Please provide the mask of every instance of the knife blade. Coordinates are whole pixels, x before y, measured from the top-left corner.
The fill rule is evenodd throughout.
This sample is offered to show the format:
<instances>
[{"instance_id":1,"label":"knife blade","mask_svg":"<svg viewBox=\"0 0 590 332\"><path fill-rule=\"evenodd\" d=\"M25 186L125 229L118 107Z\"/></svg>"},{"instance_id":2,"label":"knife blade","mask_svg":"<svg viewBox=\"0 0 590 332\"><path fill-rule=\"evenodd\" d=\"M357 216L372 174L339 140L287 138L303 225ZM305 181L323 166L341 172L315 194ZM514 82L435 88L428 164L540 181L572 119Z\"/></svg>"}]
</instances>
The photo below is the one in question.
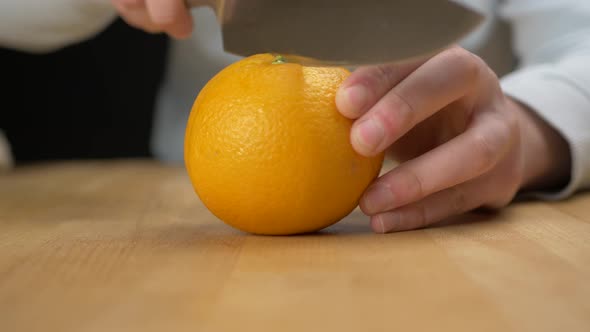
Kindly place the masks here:
<instances>
[{"instance_id":1,"label":"knife blade","mask_svg":"<svg viewBox=\"0 0 590 332\"><path fill-rule=\"evenodd\" d=\"M261 53L274 53L284 55L290 60L313 65L336 65L353 66L403 61L432 54L458 41L478 26L483 20L483 16L469 8L449 0L228 0L187 0L189 6L209 5L215 9L222 31L224 49L228 52L243 56Z\"/></svg>"}]
</instances>

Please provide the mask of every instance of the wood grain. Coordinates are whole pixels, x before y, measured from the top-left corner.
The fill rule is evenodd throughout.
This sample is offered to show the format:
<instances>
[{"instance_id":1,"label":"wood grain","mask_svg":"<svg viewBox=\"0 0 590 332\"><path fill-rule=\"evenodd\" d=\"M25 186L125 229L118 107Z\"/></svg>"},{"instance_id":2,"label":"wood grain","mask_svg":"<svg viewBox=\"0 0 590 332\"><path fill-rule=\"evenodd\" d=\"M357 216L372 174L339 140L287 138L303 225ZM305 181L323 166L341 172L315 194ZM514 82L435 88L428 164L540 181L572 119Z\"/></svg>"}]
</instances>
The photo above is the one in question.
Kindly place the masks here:
<instances>
[{"instance_id":1,"label":"wood grain","mask_svg":"<svg viewBox=\"0 0 590 332\"><path fill-rule=\"evenodd\" d=\"M0 176L0 331L391 331L590 331L590 195L582 194L560 203L531 202L517 203L499 214L471 214L460 217L455 225L387 235L371 234L366 219L357 211L338 224L318 234L292 237L265 237L243 234L224 225L204 208L192 190L183 168L160 165L150 161L118 161L114 162L58 163L23 168Z\"/></svg>"}]
</instances>

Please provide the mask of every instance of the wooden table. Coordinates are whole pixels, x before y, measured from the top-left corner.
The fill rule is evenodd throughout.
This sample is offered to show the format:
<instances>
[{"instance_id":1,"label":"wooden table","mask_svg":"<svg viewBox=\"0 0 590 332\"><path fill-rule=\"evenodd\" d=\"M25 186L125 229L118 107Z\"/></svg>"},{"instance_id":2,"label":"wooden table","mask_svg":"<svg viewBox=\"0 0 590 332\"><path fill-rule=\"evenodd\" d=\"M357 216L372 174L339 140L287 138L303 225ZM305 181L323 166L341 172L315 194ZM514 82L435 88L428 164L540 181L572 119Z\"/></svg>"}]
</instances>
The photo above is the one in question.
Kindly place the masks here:
<instances>
[{"instance_id":1,"label":"wooden table","mask_svg":"<svg viewBox=\"0 0 590 332\"><path fill-rule=\"evenodd\" d=\"M243 234L218 221L197 200L183 169L140 160L115 162L63 163L22 168L0 176L0 331L338 331L590 331L590 195L583 194L563 203L520 202L498 215L472 214L462 217L462 224L387 235L371 234L366 219L357 211L340 223L316 235L291 237L265 237Z\"/></svg>"}]
</instances>

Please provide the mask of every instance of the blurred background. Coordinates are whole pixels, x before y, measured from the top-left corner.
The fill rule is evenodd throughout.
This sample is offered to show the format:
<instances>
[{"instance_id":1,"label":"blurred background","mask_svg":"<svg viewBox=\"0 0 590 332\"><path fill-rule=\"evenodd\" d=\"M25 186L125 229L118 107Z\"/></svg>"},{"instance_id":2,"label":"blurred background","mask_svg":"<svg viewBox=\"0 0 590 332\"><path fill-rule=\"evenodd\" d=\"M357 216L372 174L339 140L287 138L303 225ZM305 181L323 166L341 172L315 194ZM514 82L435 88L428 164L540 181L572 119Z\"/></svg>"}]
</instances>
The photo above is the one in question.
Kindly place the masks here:
<instances>
[{"instance_id":1,"label":"blurred background","mask_svg":"<svg viewBox=\"0 0 590 332\"><path fill-rule=\"evenodd\" d=\"M213 12L208 8L196 8L192 13L196 27L191 37L185 40L172 40L162 34L154 35L132 28L115 16L114 8L104 8L107 25L83 36L81 32L69 41L66 36L52 45L30 47L23 41L32 36L9 35L0 40L0 61L3 65L4 105L11 105L0 113L0 169L6 169L15 162L19 164L43 160L113 158L156 158L165 162L182 163L184 128L191 106L201 87L221 69L240 58L223 51L220 30ZM477 0L468 3L487 16L485 23L460 43L481 55L500 76L515 66L510 46L509 29L494 14L496 2ZM48 25L48 36L64 34L64 27Z\"/></svg>"}]
</instances>

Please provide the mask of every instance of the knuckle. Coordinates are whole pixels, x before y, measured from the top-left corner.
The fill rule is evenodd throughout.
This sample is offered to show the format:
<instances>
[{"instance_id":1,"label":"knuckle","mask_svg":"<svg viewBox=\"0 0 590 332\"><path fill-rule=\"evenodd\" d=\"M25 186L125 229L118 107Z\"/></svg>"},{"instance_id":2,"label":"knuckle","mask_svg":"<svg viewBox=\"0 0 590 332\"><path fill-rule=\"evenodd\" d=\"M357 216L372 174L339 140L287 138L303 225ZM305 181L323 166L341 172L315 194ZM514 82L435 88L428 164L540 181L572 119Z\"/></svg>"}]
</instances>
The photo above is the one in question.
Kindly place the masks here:
<instances>
[{"instance_id":1,"label":"knuckle","mask_svg":"<svg viewBox=\"0 0 590 332\"><path fill-rule=\"evenodd\" d=\"M497 152L503 152L506 148L506 147L510 142L515 141L513 138L517 138L519 135L519 128L518 119L512 114L503 114L497 116L494 126L492 126L493 130L491 130L489 135L493 140L497 142L496 147L499 151Z\"/></svg>"},{"instance_id":2,"label":"knuckle","mask_svg":"<svg viewBox=\"0 0 590 332\"><path fill-rule=\"evenodd\" d=\"M400 125L395 115L392 111L387 108L379 108L372 111L372 117L383 129L384 136L384 140L389 144L390 142L399 130Z\"/></svg>"},{"instance_id":3,"label":"knuckle","mask_svg":"<svg viewBox=\"0 0 590 332\"><path fill-rule=\"evenodd\" d=\"M425 190L423 181L418 174L409 168L405 168L407 169L401 175L405 178L407 198L406 203L419 200L423 198L428 194Z\"/></svg>"},{"instance_id":4,"label":"knuckle","mask_svg":"<svg viewBox=\"0 0 590 332\"><path fill-rule=\"evenodd\" d=\"M425 196L422 180L415 173L415 172L402 165L394 170L392 173L387 174L384 179L387 187L391 192L392 197L395 197L395 206L401 206L418 201Z\"/></svg>"},{"instance_id":5,"label":"knuckle","mask_svg":"<svg viewBox=\"0 0 590 332\"><path fill-rule=\"evenodd\" d=\"M476 157L476 162L478 166L479 173L482 173L490 169L497 161L500 149L498 148L498 144L491 138L487 135L483 134L479 134L474 136L473 144L475 145Z\"/></svg>"},{"instance_id":6,"label":"knuckle","mask_svg":"<svg viewBox=\"0 0 590 332\"><path fill-rule=\"evenodd\" d=\"M514 137L518 135L518 125L514 119L504 118L500 119L488 118L487 121L494 121L485 131L474 133L473 140L475 155L475 160L478 164L481 172L485 172L498 163L506 152L508 151L508 148Z\"/></svg>"},{"instance_id":7,"label":"knuckle","mask_svg":"<svg viewBox=\"0 0 590 332\"><path fill-rule=\"evenodd\" d=\"M412 105L405 100L402 96L393 89L387 95L377 107L375 112L381 121L387 132L392 136L396 137L400 136L412 126L415 119L415 112Z\"/></svg>"},{"instance_id":8,"label":"knuckle","mask_svg":"<svg viewBox=\"0 0 590 332\"><path fill-rule=\"evenodd\" d=\"M476 80L480 75L482 68L487 68L483 60L476 55L460 47L452 47L445 52L445 55L448 59L450 65L457 66L463 73L467 80L466 81L472 82Z\"/></svg>"}]
</instances>

